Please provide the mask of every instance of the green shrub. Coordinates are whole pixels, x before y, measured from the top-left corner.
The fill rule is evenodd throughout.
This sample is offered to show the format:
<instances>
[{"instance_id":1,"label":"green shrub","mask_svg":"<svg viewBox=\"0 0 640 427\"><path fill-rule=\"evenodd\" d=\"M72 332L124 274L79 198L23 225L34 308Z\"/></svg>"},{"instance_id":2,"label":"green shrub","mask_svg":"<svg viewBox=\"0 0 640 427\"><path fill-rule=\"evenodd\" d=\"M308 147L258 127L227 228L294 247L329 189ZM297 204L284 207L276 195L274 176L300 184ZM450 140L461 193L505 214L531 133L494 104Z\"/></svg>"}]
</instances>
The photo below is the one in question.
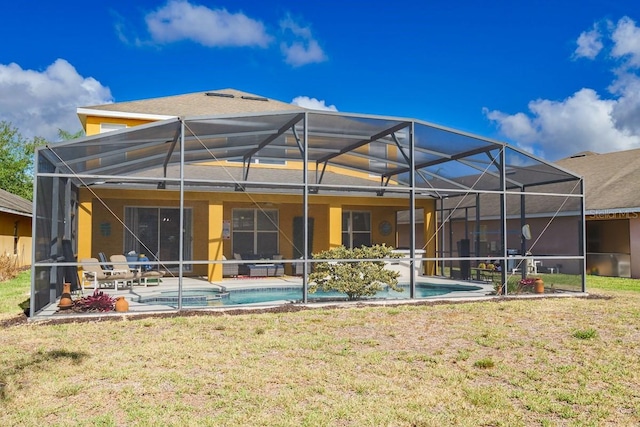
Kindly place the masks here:
<instances>
[{"instance_id":1,"label":"green shrub","mask_svg":"<svg viewBox=\"0 0 640 427\"><path fill-rule=\"evenodd\" d=\"M597 335L597 331L592 328L588 328L590 329L581 330L577 330L573 332L572 336L576 338L586 340L595 338Z\"/></svg>"},{"instance_id":2,"label":"green shrub","mask_svg":"<svg viewBox=\"0 0 640 427\"><path fill-rule=\"evenodd\" d=\"M493 368L495 364L494 363L492 359L488 358L478 359L474 364L474 366L480 368L484 369Z\"/></svg>"},{"instance_id":3,"label":"green shrub","mask_svg":"<svg viewBox=\"0 0 640 427\"><path fill-rule=\"evenodd\" d=\"M364 296L373 296L387 285L395 291L403 291L398 285L399 273L385 268L385 261L349 261L319 262L315 264L314 272L309 275L309 292L314 293L320 288L326 291L334 290L338 292L346 294L349 300L357 300ZM370 247L363 246L359 248L349 249L343 246L320 252L313 255L313 259L334 259L338 260L351 259L355 260L399 258L400 254L393 254L393 248L383 245L375 245Z\"/></svg>"}]
</instances>

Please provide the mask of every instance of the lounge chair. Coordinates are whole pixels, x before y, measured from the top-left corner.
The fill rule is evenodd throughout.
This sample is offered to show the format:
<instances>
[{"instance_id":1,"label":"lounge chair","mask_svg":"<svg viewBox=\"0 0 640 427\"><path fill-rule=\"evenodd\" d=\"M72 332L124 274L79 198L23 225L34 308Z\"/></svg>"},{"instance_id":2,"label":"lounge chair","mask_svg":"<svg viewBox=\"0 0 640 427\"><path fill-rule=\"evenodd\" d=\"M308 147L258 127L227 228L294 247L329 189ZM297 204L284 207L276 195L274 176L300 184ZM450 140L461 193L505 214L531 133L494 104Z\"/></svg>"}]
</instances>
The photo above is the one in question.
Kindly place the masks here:
<instances>
[{"instance_id":1,"label":"lounge chair","mask_svg":"<svg viewBox=\"0 0 640 427\"><path fill-rule=\"evenodd\" d=\"M83 271L83 275L81 285L82 290L89 286L97 289L103 286L113 286L117 291L119 282L121 282L126 285L126 281L128 277L127 271L117 270L118 269L108 270L103 270L97 258L83 258L80 262Z\"/></svg>"},{"instance_id":2,"label":"lounge chair","mask_svg":"<svg viewBox=\"0 0 640 427\"><path fill-rule=\"evenodd\" d=\"M98 258L101 264L102 269L105 270L113 270L113 266L110 264L108 264L108 261L106 256L104 252L99 252L98 254Z\"/></svg>"},{"instance_id":3,"label":"lounge chair","mask_svg":"<svg viewBox=\"0 0 640 427\"><path fill-rule=\"evenodd\" d=\"M148 279L155 279L159 282L160 278L163 277L163 273L155 270L151 270L145 271L141 268L143 266L136 266L137 268L131 272L128 261L125 255L119 255L115 254L110 256L110 260L113 265L113 268L116 270L126 269L130 274L129 283L137 282L138 285L144 284L146 288L148 285Z\"/></svg>"}]
</instances>

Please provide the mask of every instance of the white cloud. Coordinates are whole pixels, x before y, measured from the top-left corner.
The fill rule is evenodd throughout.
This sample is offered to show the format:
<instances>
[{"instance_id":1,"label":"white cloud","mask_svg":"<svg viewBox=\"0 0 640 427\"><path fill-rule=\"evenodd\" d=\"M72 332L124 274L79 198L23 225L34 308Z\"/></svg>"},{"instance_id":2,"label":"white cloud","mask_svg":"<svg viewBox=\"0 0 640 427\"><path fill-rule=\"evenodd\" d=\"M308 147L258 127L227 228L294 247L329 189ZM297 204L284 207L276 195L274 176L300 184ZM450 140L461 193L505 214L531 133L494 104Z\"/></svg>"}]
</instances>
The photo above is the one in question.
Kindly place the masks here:
<instances>
[{"instance_id":1,"label":"white cloud","mask_svg":"<svg viewBox=\"0 0 640 427\"><path fill-rule=\"evenodd\" d=\"M29 70L22 69L18 64L13 63L6 65L0 63L0 120L10 121L26 139L39 135L50 141L57 141L59 128L73 133L82 127L75 112L77 107L113 102L110 90L92 77L82 77L71 64L63 59L58 59L43 71Z\"/></svg>"},{"instance_id":2,"label":"white cloud","mask_svg":"<svg viewBox=\"0 0 640 427\"><path fill-rule=\"evenodd\" d=\"M509 114L495 110L483 109L485 116L496 124L502 134L517 145L534 153L553 160L583 151L609 152L640 147L640 76L637 71L640 66L640 30L630 18L624 17L615 24L608 22L606 34L598 32L596 24L591 31L581 33L575 55L594 59L605 45L610 46L610 54L607 59L613 61L613 78L607 95L603 97L591 88L584 88L560 101L540 99L528 103L528 111ZM607 37L603 42L600 37Z\"/></svg>"},{"instance_id":3,"label":"white cloud","mask_svg":"<svg viewBox=\"0 0 640 427\"><path fill-rule=\"evenodd\" d=\"M326 105L326 100L319 100L315 98L311 98L306 96L298 96L292 100L291 104L299 106L305 108L315 110L334 111L338 111L335 105Z\"/></svg>"},{"instance_id":4,"label":"white cloud","mask_svg":"<svg viewBox=\"0 0 640 427\"><path fill-rule=\"evenodd\" d=\"M167 43L185 40L190 40L208 47L247 46L267 47L271 39L262 23L250 18L242 13L231 13L224 9L210 9L204 6L193 5L187 1L173 0L154 12L148 14L145 18L148 29L154 41L158 43Z\"/></svg>"},{"instance_id":5,"label":"white cloud","mask_svg":"<svg viewBox=\"0 0 640 427\"><path fill-rule=\"evenodd\" d=\"M214 9L192 3L188 0L169 0L166 4L144 16L149 37L145 40L137 36L135 27L127 24L124 18L116 12L112 12L114 19L114 32L122 43L139 47L156 46L188 40L206 47L256 47L267 48L276 37L269 34L264 24L260 21L252 18L241 12L232 13L223 8ZM308 26L301 26L288 15L279 22L280 32L278 36L278 45L286 63L294 67L299 67L307 64L325 62L328 57Z\"/></svg>"},{"instance_id":6,"label":"white cloud","mask_svg":"<svg viewBox=\"0 0 640 427\"><path fill-rule=\"evenodd\" d=\"M636 67L640 66L640 28L637 27L634 21L627 17L624 17L619 20L612 33L611 38L614 44L611 53L613 57L620 58L628 58L628 65Z\"/></svg>"},{"instance_id":7,"label":"white cloud","mask_svg":"<svg viewBox=\"0 0 640 427\"><path fill-rule=\"evenodd\" d=\"M574 53L575 57L583 57L593 59L598 55L603 48L603 44L601 40L601 34L595 23L593 29L590 31L586 31L581 33L577 40L577 47Z\"/></svg>"},{"instance_id":8,"label":"white cloud","mask_svg":"<svg viewBox=\"0 0 640 427\"><path fill-rule=\"evenodd\" d=\"M324 62L328 59L323 50L313 36L310 27L303 27L298 24L289 16L280 21L280 27L284 35L289 37L289 41L283 41L280 46L282 52L285 57L285 62L292 66L297 67L308 64Z\"/></svg>"},{"instance_id":9,"label":"white cloud","mask_svg":"<svg viewBox=\"0 0 640 427\"><path fill-rule=\"evenodd\" d=\"M519 113L511 115L498 111L485 110L486 116L497 124L502 134L522 148L551 160L562 158L586 150L602 152L630 149L640 145L640 136L615 127L613 113L618 101L601 99L593 89L582 89L562 101L553 101L541 99L528 103L529 114Z\"/></svg>"}]
</instances>

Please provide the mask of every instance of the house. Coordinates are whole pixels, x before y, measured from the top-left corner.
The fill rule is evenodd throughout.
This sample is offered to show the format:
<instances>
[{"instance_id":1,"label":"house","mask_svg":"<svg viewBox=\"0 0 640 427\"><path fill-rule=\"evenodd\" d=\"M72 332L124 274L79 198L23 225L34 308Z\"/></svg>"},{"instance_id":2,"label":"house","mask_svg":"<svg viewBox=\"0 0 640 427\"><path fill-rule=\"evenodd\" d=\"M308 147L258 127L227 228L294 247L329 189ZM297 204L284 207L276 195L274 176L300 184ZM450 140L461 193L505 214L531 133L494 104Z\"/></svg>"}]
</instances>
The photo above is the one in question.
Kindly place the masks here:
<instances>
[{"instance_id":1,"label":"house","mask_svg":"<svg viewBox=\"0 0 640 427\"><path fill-rule=\"evenodd\" d=\"M578 176L500 142L413 119L308 110L272 99L231 89L222 90L78 108L78 114L88 137L41 148L37 153L38 217L44 220L36 232L34 290L35 307L43 307L54 299L60 279L51 255L61 254L65 242L78 259L96 256L100 251L109 254L144 254L153 266L183 276L194 275L215 283L223 280L224 266L233 263L246 267L249 259L262 275L274 259L285 266L284 274L295 274L313 269L311 254L331 247L382 244L407 247L407 256L416 263L418 250L424 251L423 275L434 276L448 255L438 247L443 227L452 217L443 216L445 202L473 196L483 201L496 196L510 199L536 198L528 189L545 188L545 198L564 197L581 200L580 190L565 194L581 182ZM579 270L572 288L584 289ZM568 254L578 265L580 252ZM505 241L498 236L497 254ZM520 217L526 221L528 212L522 209ZM504 206L497 208L505 219Z\"/></svg>"},{"instance_id":2,"label":"house","mask_svg":"<svg viewBox=\"0 0 640 427\"><path fill-rule=\"evenodd\" d=\"M586 239L586 267L588 273L609 276L640 278L640 191L640 177L637 172L640 168L640 148L603 154L584 152L555 162L558 166L569 169L584 177L586 189L585 195Z\"/></svg>"},{"instance_id":3,"label":"house","mask_svg":"<svg viewBox=\"0 0 640 427\"><path fill-rule=\"evenodd\" d=\"M23 266L27 266L31 264L32 241L31 237L32 233L32 202L16 195L0 189L0 254L7 254L16 257L18 265Z\"/></svg>"}]
</instances>

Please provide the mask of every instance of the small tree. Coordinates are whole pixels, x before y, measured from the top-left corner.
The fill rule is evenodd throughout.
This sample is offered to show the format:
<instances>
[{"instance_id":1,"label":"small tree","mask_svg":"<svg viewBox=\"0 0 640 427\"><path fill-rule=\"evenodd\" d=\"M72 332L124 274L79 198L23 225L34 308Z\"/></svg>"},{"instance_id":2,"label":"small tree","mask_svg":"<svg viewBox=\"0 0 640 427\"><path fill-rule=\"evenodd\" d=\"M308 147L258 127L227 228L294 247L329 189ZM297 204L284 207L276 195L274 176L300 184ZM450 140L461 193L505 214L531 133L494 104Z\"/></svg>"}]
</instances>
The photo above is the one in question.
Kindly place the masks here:
<instances>
[{"instance_id":1,"label":"small tree","mask_svg":"<svg viewBox=\"0 0 640 427\"><path fill-rule=\"evenodd\" d=\"M346 294L349 300L355 300L365 296L373 296L386 285L396 291L403 291L398 285L399 273L385 268L384 258L397 258L401 256L392 252L393 248L383 245L375 245L370 247L363 246L359 248L349 249L343 246L313 254L313 259L362 260L382 259L379 261L339 261L319 262L315 264L314 272L309 275L309 292L314 293L320 288L325 291L334 290Z\"/></svg>"},{"instance_id":2,"label":"small tree","mask_svg":"<svg viewBox=\"0 0 640 427\"><path fill-rule=\"evenodd\" d=\"M28 140L21 135L17 129L10 122L4 121L0 121L0 188L29 200L32 200L33 190L33 166L34 150L36 146L45 144L44 138L36 137L32 140Z\"/></svg>"}]
</instances>

